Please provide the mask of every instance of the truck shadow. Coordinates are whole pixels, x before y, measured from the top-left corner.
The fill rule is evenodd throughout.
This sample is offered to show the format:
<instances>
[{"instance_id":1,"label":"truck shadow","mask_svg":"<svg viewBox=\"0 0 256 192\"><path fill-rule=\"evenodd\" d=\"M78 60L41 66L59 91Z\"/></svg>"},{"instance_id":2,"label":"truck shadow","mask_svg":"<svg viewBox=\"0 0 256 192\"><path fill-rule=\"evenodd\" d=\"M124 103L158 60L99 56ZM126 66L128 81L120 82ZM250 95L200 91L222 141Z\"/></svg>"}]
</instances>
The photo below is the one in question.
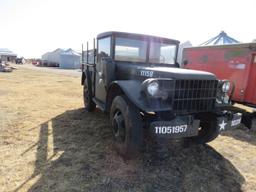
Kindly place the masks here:
<instances>
[{"instance_id":1,"label":"truck shadow","mask_svg":"<svg viewBox=\"0 0 256 192\"><path fill-rule=\"evenodd\" d=\"M241 191L241 187L244 182L244 178L232 164L220 154L211 147L207 145L188 148L177 148L170 152L170 157L163 159L154 158L154 152L145 152L138 158L134 160L125 161L112 149L112 139L107 116L100 112L90 113L86 113L81 109L76 109L64 113L40 125L40 137L37 146L37 150L34 174L29 179L36 178L39 174L39 178L28 191L96 191L100 192L105 191L197 191ZM23 187L20 185L17 191Z\"/></svg>"}]
</instances>

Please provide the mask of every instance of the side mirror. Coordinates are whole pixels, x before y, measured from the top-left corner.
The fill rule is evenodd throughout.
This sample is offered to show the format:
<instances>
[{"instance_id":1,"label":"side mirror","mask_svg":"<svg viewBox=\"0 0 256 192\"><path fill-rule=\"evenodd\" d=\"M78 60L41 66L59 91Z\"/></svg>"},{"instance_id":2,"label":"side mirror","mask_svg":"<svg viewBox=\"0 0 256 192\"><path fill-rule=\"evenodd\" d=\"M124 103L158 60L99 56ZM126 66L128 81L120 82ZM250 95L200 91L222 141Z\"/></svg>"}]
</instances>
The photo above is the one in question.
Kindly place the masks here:
<instances>
[{"instance_id":1,"label":"side mirror","mask_svg":"<svg viewBox=\"0 0 256 192\"><path fill-rule=\"evenodd\" d=\"M188 60L184 60L183 63L184 66L188 64Z\"/></svg>"}]
</instances>

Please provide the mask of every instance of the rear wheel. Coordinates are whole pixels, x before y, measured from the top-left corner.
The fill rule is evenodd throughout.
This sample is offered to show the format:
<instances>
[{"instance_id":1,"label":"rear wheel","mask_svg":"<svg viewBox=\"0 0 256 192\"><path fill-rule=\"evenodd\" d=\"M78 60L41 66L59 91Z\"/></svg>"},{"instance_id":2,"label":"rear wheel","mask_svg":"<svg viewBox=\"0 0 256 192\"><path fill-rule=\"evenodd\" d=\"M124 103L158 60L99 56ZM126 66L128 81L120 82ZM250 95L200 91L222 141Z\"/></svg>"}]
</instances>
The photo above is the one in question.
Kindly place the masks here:
<instances>
[{"instance_id":1,"label":"rear wheel","mask_svg":"<svg viewBox=\"0 0 256 192\"><path fill-rule=\"evenodd\" d=\"M219 130L216 118L210 115L206 114L204 118L200 119L200 125L198 133L198 135L194 137L187 138L187 140L189 143L200 144L204 144L209 142L215 139L219 134Z\"/></svg>"},{"instance_id":2,"label":"rear wheel","mask_svg":"<svg viewBox=\"0 0 256 192\"><path fill-rule=\"evenodd\" d=\"M91 78L89 73L88 72L84 81L83 90L84 106L86 111L91 112L95 110L96 106L97 105L93 102L92 97L92 87Z\"/></svg>"},{"instance_id":3,"label":"rear wheel","mask_svg":"<svg viewBox=\"0 0 256 192\"><path fill-rule=\"evenodd\" d=\"M136 156L142 146L143 138L143 126L142 119L140 115L140 112L137 107L136 107L124 96L119 96L115 97L112 103L110 113L110 118L112 129L113 136L114 140L114 146L118 153L122 155L123 157L127 158L131 158Z\"/></svg>"}]
</instances>

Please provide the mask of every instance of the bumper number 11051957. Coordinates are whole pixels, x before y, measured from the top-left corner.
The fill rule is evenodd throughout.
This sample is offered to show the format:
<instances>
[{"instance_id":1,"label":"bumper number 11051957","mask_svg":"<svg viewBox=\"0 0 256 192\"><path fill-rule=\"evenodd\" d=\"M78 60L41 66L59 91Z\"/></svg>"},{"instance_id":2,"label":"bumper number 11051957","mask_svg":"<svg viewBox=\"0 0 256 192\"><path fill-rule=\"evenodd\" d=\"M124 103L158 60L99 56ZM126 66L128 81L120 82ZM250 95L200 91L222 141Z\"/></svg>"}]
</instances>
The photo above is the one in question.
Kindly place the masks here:
<instances>
[{"instance_id":1,"label":"bumper number 11051957","mask_svg":"<svg viewBox=\"0 0 256 192\"><path fill-rule=\"evenodd\" d=\"M156 126L155 129L155 133L158 134L170 134L183 133L187 131L187 125L179 125L177 126Z\"/></svg>"}]
</instances>

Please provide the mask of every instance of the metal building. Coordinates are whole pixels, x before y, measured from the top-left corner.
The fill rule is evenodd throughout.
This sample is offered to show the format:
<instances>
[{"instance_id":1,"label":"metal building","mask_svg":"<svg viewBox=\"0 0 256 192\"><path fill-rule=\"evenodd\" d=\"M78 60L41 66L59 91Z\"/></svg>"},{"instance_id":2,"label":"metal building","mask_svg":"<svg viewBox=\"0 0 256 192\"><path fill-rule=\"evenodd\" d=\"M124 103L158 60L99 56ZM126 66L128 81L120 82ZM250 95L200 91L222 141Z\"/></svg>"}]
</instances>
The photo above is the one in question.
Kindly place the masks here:
<instances>
[{"instance_id":1,"label":"metal building","mask_svg":"<svg viewBox=\"0 0 256 192\"><path fill-rule=\"evenodd\" d=\"M48 65L48 66L52 66L56 65L60 67L60 68L73 69L80 68L81 60L81 54L71 49L61 49L59 48L51 52L48 52L42 55L42 60L47 61Z\"/></svg>"},{"instance_id":2,"label":"metal building","mask_svg":"<svg viewBox=\"0 0 256 192\"><path fill-rule=\"evenodd\" d=\"M178 52L177 61L182 67L182 59L183 49L188 47L192 47L192 43L190 41L186 41L182 43L180 43Z\"/></svg>"},{"instance_id":3,"label":"metal building","mask_svg":"<svg viewBox=\"0 0 256 192\"><path fill-rule=\"evenodd\" d=\"M221 31L220 34L219 34L216 36L212 38L201 44L199 45L202 46L214 45L218 45L233 44L240 43L239 41L227 35L228 34L223 31Z\"/></svg>"},{"instance_id":4,"label":"metal building","mask_svg":"<svg viewBox=\"0 0 256 192\"><path fill-rule=\"evenodd\" d=\"M63 51L60 55L60 63L59 67L62 68L80 68L80 63L81 55L75 51L71 49L67 49L69 50Z\"/></svg>"},{"instance_id":5,"label":"metal building","mask_svg":"<svg viewBox=\"0 0 256 192\"><path fill-rule=\"evenodd\" d=\"M16 57L17 59L17 54L13 53L13 52L6 48L0 48L0 58L1 62L0 63L3 62L15 62Z\"/></svg>"}]
</instances>

